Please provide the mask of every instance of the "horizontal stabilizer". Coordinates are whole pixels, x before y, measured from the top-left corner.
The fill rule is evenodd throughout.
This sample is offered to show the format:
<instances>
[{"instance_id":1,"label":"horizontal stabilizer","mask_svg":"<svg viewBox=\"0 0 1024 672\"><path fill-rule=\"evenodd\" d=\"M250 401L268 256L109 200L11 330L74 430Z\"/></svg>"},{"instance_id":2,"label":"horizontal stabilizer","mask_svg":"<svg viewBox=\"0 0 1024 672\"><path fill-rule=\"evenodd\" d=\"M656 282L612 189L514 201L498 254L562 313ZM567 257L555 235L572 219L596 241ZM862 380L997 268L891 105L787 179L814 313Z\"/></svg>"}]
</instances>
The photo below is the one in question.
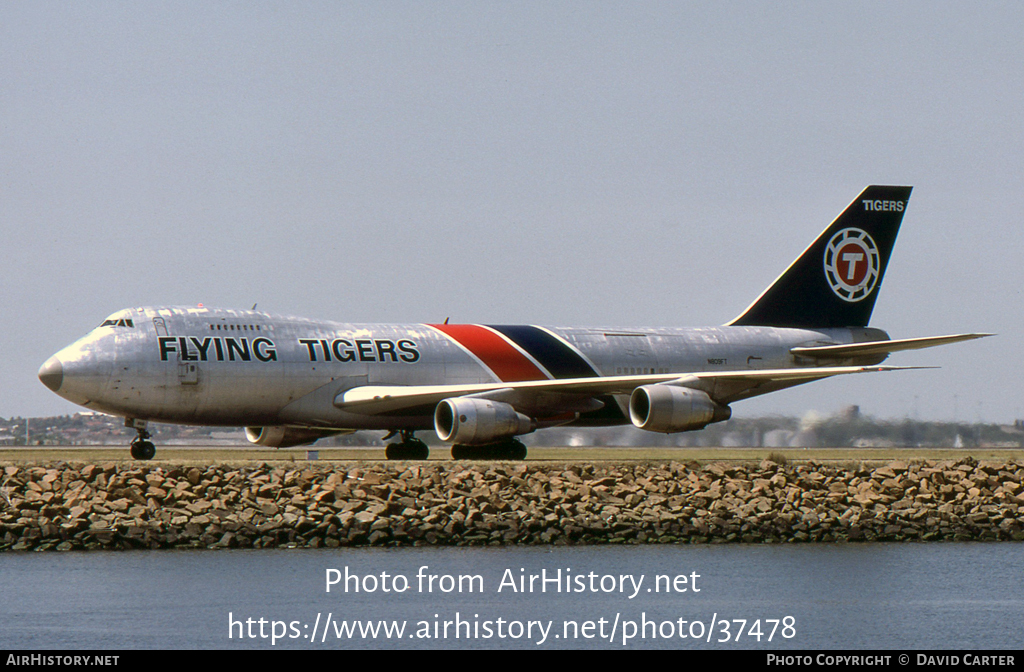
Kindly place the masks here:
<instances>
[{"instance_id":1,"label":"horizontal stabilizer","mask_svg":"<svg viewBox=\"0 0 1024 672\"><path fill-rule=\"evenodd\" d=\"M837 359L884 354L900 351L921 349L982 338L994 335L986 333L971 333L951 335L893 340L864 342L860 343L802 347L794 347L789 351L794 355L817 358Z\"/></svg>"}]
</instances>

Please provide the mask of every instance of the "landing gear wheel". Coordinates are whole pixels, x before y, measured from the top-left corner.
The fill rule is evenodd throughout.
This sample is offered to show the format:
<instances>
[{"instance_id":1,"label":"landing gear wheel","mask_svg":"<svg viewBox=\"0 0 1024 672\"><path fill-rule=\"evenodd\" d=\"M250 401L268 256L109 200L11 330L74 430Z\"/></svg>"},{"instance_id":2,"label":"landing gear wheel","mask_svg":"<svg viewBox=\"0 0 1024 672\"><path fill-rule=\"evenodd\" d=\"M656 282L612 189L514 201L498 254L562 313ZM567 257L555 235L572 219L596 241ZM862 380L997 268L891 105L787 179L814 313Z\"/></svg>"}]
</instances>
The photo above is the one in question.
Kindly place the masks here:
<instances>
[{"instance_id":1,"label":"landing gear wheel","mask_svg":"<svg viewBox=\"0 0 1024 672\"><path fill-rule=\"evenodd\" d=\"M411 455L410 459L425 460L429 458L429 448L426 443L418 439L412 438L405 442L407 446L409 446Z\"/></svg>"},{"instance_id":2,"label":"landing gear wheel","mask_svg":"<svg viewBox=\"0 0 1024 672\"><path fill-rule=\"evenodd\" d=\"M458 460L467 459L512 460L524 460L527 455L527 448L523 443L515 439L478 446L461 444L454 444L451 449L452 459Z\"/></svg>"},{"instance_id":3,"label":"landing gear wheel","mask_svg":"<svg viewBox=\"0 0 1024 672\"><path fill-rule=\"evenodd\" d=\"M510 440L489 446L492 459L509 460L524 460L527 455L527 450L526 445L515 439Z\"/></svg>"},{"instance_id":4,"label":"landing gear wheel","mask_svg":"<svg viewBox=\"0 0 1024 672\"><path fill-rule=\"evenodd\" d=\"M429 456L429 448L424 442L414 437L412 431L401 431L403 441L388 444L385 449L385 455L388 460L426 460Z\"/></svg>"},{"instance_id":5,"label":"landing gear wheel","mask_svg":"<svg viewBox=\"0 0 1024 672\"><path fill-rule=\"evenodd\" d=\"M139 460L150 460L155 456L156 450L155 446L152 442L148 440L151 436L146 427L146 422L132 419L126 418L125 426L134 428L137 432L137 437L130 443L130 453L133 458Z\"/></svg>"},{"instance_id":6,"label":"landing gear wheel","mask_svg":"<svg viewBox=\"0 0 1024 672\"><path fill-rule=\"evenodd\" d=\"M134 440L130 446L130 451L132 458L140 460L152 460L156 452L155 445L151 442L147 440Z\"/></svg>"},{"instance_id":7,"label":"landing gear wheel","mask_svg":"<svg viewBox=\"0 0 1024 672\"><path fill-rule=\"evenodd\" d=\"M526 446L521 442L517 440L512 440L509 449L509 460L525 460L528 452Z\"/></svg>"}]
</instances>

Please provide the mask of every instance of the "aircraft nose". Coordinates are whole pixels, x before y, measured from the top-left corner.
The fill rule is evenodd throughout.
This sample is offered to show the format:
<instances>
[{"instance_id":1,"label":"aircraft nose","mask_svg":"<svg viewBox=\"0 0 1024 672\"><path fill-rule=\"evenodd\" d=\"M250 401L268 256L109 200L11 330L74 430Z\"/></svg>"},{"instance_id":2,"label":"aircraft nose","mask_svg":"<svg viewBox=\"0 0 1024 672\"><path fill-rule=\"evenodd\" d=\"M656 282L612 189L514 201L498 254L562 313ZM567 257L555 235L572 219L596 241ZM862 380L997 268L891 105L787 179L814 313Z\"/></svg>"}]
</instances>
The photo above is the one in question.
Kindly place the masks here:
<instances>
[{"instance_id":1,"label":"aircraft nose","mask_svg":"<svg viewBox=\"0 0 1024 672\"><path fill-rule=\"evenodd\" d=\"M54 392L59 390L63 382L63 366L61 361L55 356L51 356L40 368L38 372L38 376L41 382Z\"/></svg>"}]
</instances>

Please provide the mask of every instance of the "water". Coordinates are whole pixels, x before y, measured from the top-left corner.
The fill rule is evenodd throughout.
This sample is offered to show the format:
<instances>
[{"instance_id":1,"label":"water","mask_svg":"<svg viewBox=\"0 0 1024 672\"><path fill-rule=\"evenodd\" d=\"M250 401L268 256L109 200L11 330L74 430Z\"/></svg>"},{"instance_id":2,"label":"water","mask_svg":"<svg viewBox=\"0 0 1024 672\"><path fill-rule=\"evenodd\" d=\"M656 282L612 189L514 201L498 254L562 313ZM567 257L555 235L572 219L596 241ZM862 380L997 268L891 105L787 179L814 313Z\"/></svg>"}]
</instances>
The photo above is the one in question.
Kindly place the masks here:
<instances>
[{"instance_id":1,"label":"water","mask_svg":"<svg viewBox=\"0 0 1024 672\"><path fill-rule=\"evenodd\" d=\"M1015 543L869 544L580 547L356 549L41 553L0 553L0 648L94 649L145 648L638 648L723 648L1018 649L1023 645L1024 587L1019 568L1024 545ZM404 623L401 638L369 635L337 636L340 620ZM562 593L550 582L547 592L518 592L506 580L543 572L549 577L562 570ZM345 593L342 583L326 591L328 570L368 577ZM404 593L382 592L381 572L388 574L388 588L410 587ZM472 585L457 589L458 575L482 577ZM565 576L576 577L568 585L583 592L565 592Z\"/></svg>"}]
</instances>

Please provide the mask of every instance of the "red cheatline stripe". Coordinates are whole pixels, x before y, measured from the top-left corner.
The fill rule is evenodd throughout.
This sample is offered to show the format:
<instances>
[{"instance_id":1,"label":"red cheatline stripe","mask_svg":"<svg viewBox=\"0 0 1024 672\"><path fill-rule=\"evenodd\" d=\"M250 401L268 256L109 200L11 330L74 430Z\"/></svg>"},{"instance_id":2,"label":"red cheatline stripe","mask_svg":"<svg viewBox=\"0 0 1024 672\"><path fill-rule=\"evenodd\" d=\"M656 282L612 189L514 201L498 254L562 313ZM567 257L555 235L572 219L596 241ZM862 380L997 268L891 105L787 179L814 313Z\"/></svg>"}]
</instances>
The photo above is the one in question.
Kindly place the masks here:
<instances>
[{"instance_id":1,"label":"red cheatline stripe","mask_svg":"<svg viewBox=\"0 0 1024 672\"><path fill-rule=\"evenodd\" d=\"M502 337L487 328L478 325L462 324L433 324L427 325L447 335L475 355L504 382L513 382L530 380L547 379L548 375Z\"/></svg>"}]
</instances>

